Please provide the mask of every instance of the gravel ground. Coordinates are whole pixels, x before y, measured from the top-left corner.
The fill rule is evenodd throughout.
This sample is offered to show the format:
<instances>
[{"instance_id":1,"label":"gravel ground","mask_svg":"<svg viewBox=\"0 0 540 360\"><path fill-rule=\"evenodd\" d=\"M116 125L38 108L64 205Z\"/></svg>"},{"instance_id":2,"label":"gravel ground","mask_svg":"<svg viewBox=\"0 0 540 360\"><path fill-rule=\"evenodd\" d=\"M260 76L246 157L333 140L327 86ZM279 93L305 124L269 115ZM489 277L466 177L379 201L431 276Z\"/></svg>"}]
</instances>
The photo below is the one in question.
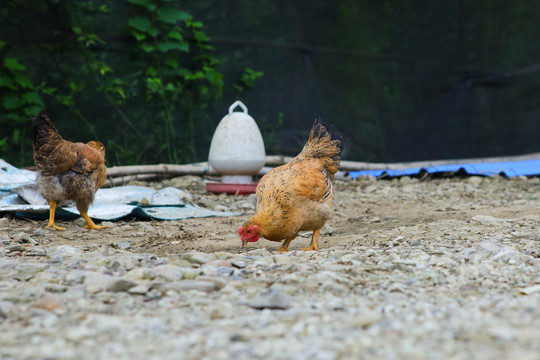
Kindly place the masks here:
<instances>
[{"instance_id":1,"label":"gravel ground","mask_svg":"<svg viewBox=\"0 0 540 360\"><path fill-rule=\"evenodd\" d=\"M184 177L157 183L153 187L176 186L193 192L192 202L217 210L245 211L242 217L197 219L165 222L129 220L110 223L111 228L98 232L82 229L81 220L59 222L67 231L42 230L46 222L0 217L0 359L413 359L540 359L540 213L538 205L540 179L466 178L378 181L371 178L337 183L336 213L321 233L321 252L296 251L309 243L309 235L292 241L290 253L277 253L280 244L262 240L242 250L235 229L254 212L253 197L206 195L200 178Z\"/></svg>"}]
</instances>

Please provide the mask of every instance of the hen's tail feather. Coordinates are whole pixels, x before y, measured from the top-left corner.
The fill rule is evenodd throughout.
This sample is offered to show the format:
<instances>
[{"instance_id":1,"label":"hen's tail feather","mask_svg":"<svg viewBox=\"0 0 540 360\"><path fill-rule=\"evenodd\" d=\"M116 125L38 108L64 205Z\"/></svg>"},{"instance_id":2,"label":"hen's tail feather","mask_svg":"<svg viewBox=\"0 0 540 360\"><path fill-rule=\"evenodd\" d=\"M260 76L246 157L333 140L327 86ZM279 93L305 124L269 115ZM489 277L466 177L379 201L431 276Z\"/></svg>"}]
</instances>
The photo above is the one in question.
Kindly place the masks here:
<instances>
[{"instance_id":1,"label":"hen's tail feather","mask_svg":"<svg viewBox=\"0 0 540 360\"><path fill-rule=\"evenodd\" d=\"M310 133L308 140L300 154L296 157L301 158L327 158L331 161L325 161L325 168L333 175L337 170L343 149L343 140L341 135L335 132L324 123L318 117L315 121Z\"/></svg>"},{"instance_id":2,"label":"hen's tail feather","mask_svg":"<svg viewBox=\"0 0 540 360\"><path fill-rule=\"evenodd\" d=\"M34 127L34 150L39 150L43 146L52 142L58 141L62 139L54 125L49 117L45 113L41 113L36 117L32 118L33 123Z\"/></svg>"}]
</instances>

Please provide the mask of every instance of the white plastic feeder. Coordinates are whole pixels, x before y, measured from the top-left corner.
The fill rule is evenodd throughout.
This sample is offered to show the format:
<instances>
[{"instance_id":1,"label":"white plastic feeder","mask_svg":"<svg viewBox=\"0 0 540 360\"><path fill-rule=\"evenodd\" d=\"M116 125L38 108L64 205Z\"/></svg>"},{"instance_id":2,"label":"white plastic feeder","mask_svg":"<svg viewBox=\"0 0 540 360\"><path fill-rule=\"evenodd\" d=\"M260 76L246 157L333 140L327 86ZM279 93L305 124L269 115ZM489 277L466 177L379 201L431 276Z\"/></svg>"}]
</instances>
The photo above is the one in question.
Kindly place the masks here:
<instances>
[{"instance_id":1,"label":"white plastic feeder","mask_svg":"<svg viewBox=\"0 0 540 360\"><path fill-rule=\"evenodd\" d=\"M247 107L240 101L236 101L229 108L228 114L221 120L216 129L213 136L210 147L208 160L211 167L218 173L222 175L222 182L225 184L253 184L252 176L257 174L261 170L265 163L265 151L263 139L259 129L255 121L248 113ZM236 107L241 107L242 112L233 112Z\"/></svg>"}]
</instances>

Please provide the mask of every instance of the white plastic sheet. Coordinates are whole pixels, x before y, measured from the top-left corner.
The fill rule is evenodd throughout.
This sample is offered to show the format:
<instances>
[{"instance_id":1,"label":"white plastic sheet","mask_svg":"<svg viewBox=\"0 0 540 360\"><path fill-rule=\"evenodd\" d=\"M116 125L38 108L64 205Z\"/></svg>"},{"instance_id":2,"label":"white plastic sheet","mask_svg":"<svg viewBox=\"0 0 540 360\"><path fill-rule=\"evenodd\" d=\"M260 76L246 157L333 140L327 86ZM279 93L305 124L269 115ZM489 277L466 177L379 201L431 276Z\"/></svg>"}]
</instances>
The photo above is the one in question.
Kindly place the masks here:
<instances>
[{"instance_id":1,"label":"white plastic sheet","mask_svg":"<svg viewBox=\"0 0 540 360\"><path fill-rule=\"evenodd\" d=\"M159 190L141 186L120 186L113 188L99 189L96 193L94 204L90 206L88 213L91 218L98 220L116 220L128 216L161 220L177 220L191 218L219 216L237 216L243 214L239 212L219 212L206 209L195 205L189 204L190 194L182 190L173 187L169 187ZM49 208L46 201L37 190L35 180L37 176L35 172L18 169L0 159L0 213L14 213L21 216L48 218ZM56 211L57 218L74 218L81 216L73 203L60 205Z\"/></svg>"}]
</instances>

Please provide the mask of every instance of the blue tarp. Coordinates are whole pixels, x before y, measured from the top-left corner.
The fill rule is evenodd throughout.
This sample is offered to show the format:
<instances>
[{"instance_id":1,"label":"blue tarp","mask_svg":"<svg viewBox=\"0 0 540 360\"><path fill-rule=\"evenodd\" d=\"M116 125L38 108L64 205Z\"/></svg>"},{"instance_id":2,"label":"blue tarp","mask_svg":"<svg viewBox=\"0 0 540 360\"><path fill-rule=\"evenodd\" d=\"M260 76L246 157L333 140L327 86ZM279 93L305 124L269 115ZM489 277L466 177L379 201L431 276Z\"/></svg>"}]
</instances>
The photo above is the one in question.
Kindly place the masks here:
<instances>
[{"instance_id":1,"label":"blue tarp","mask_svg":"<svg viewBox=\"0 0 540 360\"><path fill-rule=\"evenodd\" d=\"M390 177L413 176L418 175L425 172L430 174L443 173L455 173L462 172L471 175L489 176L500 175L504 175L508 177L540 175L540 159L532 160L496 162L476 163L462 163L443 165L432 166L421 168L411 168L391 170L390 169L353 171L349 173L353 179L359 176L372 176L377 177L386 176Z\"/></svg>"}]
</instances>

